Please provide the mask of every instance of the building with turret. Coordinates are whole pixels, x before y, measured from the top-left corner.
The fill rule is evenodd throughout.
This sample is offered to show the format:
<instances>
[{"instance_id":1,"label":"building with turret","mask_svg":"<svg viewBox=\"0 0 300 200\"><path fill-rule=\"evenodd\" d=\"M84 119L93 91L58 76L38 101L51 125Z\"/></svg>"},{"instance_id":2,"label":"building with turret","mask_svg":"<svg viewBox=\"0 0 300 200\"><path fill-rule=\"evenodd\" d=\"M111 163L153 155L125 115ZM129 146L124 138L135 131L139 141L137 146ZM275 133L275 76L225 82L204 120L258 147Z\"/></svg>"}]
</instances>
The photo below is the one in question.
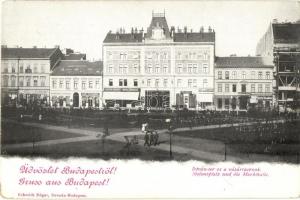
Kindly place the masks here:
<instances>
[{"instance_id":1,"label":"building with turret","mask_svg":"<svg viewBox=\"0 0 300 200\"><path fill-rule=\"evenodd\" d=\"M198 31L188 30L186 26L182 29L175 30L175 27L169 27L164 13L153 13L150 24L146 31L134 28L127 34L122 28L115 33L108 32L103 42L103 101L111 105L118 104L123 107L133 105L137 102L141 103L146 107L159 109L169 107L185 107L191 109L204 108L213 104L215 41L215 32L209 27L207 31L200 27Z\"/></svg>"}]
</instances>

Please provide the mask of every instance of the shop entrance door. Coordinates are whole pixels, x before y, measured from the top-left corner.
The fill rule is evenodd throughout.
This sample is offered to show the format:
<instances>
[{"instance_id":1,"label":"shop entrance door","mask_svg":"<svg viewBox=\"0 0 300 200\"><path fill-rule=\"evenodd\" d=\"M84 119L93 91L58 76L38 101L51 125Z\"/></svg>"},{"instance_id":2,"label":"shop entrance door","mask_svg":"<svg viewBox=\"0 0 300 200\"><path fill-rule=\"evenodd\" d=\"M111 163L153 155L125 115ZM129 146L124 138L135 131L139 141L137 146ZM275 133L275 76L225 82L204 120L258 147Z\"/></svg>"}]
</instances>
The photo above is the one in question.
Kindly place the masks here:
<instances>
[{"instance_id":1,"label":"shop entrance door","mask_svg":"<svg viewBox=\"0 0 300 200\"><path fill-rule=\"evenodd\" d=\"M79 95L76 91L73 95L73 106L75 107L79 107Z\"/></svg>"}]
</instances>

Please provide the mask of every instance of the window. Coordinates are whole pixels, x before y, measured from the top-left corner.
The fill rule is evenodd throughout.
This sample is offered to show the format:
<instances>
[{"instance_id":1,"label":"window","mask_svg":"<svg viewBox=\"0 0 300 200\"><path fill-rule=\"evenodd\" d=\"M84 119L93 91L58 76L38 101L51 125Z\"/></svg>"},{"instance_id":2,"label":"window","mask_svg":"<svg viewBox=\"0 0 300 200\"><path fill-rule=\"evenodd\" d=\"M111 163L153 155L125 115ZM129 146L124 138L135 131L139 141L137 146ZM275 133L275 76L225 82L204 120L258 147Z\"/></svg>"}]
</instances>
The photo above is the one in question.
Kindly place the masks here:
<instances>
[{"instance_id":1,"label":"window","mask_svg":"<svg viewBox=\"0 0 300 200\"><path fill-rule=\"evenodd\" d=\"M109 79L109 86L113 86L113 79Z\"/></svg>"},{"instance_id":2,"label":"window","mask_svg":"<svg viewBox=\"0 0 300 200\"><path fill-rule=\"evenodd\" d=\"M262 72L258 72L258 79L262 79Z\"/></svg>"},{"instance_id":3,"label":"window","mask_svg":"<svg viewBox=\"0 0 300 200\"><path fill-rule=\"evenodd\" d=\"M255 92L255 84L251 84L251 92Z\"/></svg>"},{"instance_id":4,"label":"window","mask_svg":"<svg viewBox=\"0 0 300 200\"><path fill-rule=\"evenodd\" d=\"M77 91L78 87L78 79L75 79L74 82L74 89L76 89Z\"/></svg>"},{"instance_id":5,"label":"window","mask_svg":"<svg viewBox=\"0 0 300 200\"><path fill-rule=\"evenodd\" d=\"M151 79L147 79L147 86L150 87L151 85Z\"/></svg>"},{"instance_id":6,"label":"window","mask_svg":"<svg viewBox=\"0 0 300 200\"><path fill-rule=\"evenodd\" d=\"M24 85L24 77L19 77L19 86L23 87Z\"/></svg>"},{"instance_id":7,"label":"window","mask_svg":"<svg viewBox=\"0 0 300 200\"><path fill-rule=\"evenodd\" d=\"M192 73L192 64L188 64L188 73Z\"/></svg>"},{"instance_id":8,"label":"window","mask_svg":"<svg viewBox=\"0 0 300 200\"><path fill-rule=\"evenodd\" d=\"M38 68L36 63L35 62L33 69L33 73L37 73L38 71L38 69L36 68Z\"/></svg>"},{"instance_id":9,"label":"window","mask_svg":"<svg viewBox=\"0 0 300 200\"><path fill-rule=\"evenodd\" d=\"M208 73L208 64L203 64L203 73Z\"/></svg>"},{"instance_id":10,"label":"window","mask_svg":"<svg viewBox=\"0 0 300 200\"><path fill-rule=\"evenodd\" d=\"M34 82L34 86L38 86L38 77L36 76L33 77Z\"/></svg>"},{"instance_id":11,"label":"window","mask_svg":"<svg viewBox=\"0 0 300 200\"><path fill-rule=\"evenodd\" d=\"M138 86L138 80L136 79L135 78L133 82L134 84L132 85L137 86Z\"/></svg>"},{"instance_id":12,"label":"window","mask_svg":"<svg viewBox=\"0 0 300 200\"><path fill-rule=\"evenodd\" d=\"M160 73L160 66L158 65L156 65L155 69L155 73Z\"/></svg>"},{"instance_id":13,"label":"window","mask_svg":"<svg viewBox=\"0 0 300 200\"><path fill-rule=\"evenodd\" d=\"M222 99L220 97L218 100L218 109L222 109Z\"/></svg>"},{"instance_id":14,"label":"window","mask_svg":"<svg viewBox=\"0 0 300 200\"><path fill-rule=\"evenodd\" d=\"M188 87L191 88L192 86L192 79L188 79Z\"/></svg>"},{"instance_id":15,"label":"window","mask_svg":"<svg viewBox=\"0 0 300 200\"><path fill-rule=\"evenodd\" d=\"M183 69L182 64L178 64L178 73L182 73L183 71Z\"/></svg>"},{"instance_id":16,"label":"window","mask_svg":"<svg viewBox=\"0 0 300 200\"><path fill-rule=\"evenodd\" d=\"M229 92L229 84L225 84L225 92Z\"/></svg>"},{"instance_id":17,"label":"window","mask_svg":"<svg viewBox=\"0 0 300 200\"><path fill-rule=\"evenodd\" d=\"M222 84L218 84L218 92L222 92Z\"/></svg>"},{"instance_id":18,"label":"window","mask_svg":"<svg viewBox=\"0 0 300 200\"><path fill-rule=\"evenodd\" d=\"M193 64L193 73L197 73L197 64Z\"/></svg>"},{"instance_id":19,"label":"window","mask_svg":"<svg viewBox=\"0 0 300 200\"><path fill-rule=\"evenodd\" d=\"M203 88L207 88L208 87L208 83L207 79L203 79Z\"/></svg>"},{"instance_id":20,"label":"window","mask_svg":"<svg viewBox=\"0 0 300 200\"><path fill-rule=\"evenodd\" d=\"M232 87L232 92L236 92L236 84L233 84Z\"/></svg>"},{"instance_id":21,"label":"window","mask_svg":"<svg viewBox=\"0 0 300 200\"><path fill-rule=\"evenodd\" d=\"M124 79L124 86L127 86L127 79Z\"/></svg>"},{"instance_id":22,"label":"window","mask_svg":"<svg viewBox=\"0 0 300 200\"><path fill-rule=\"evenodd\" d=\"M241 92L245 93L246 91L246 84L242 84L241 87Z\"/></svg>"},{"instance_id":23,"label":"window","mask_svg":"<svg viewBox=\"0 0 300 200\"><path fill-rule=\"evenodd\" d=\"M164 79L163 82L163 86L166 87L167 87L168 83L168 79Z\"/></svg>"},{"instance_id":24,"label":"window","mask_svg":"<svg viewBox=\"0 0 300 200\"><path fill-rule=\"evenodd\" d=\"M120 53L120 59L122 60L126 60L127 58L127 54L125 53Z\"/></svg>"},{"instance_id":25,"label":"window","mask_svg":"<svg viewBox=\"0 0 300 200\"><path fill-rule=\"evenodd\" d=\"M177 87L181 87L181 81L182 83L181 79L178 79L177 82Z\"/></svg>"},{"instance_id":26,"label":"window","mask_svg":"<svg viewBox=\"0 0 300 200\"><path fill-rule=\"evenodd\" d=\"M228 98L226 98L225 101L225 109L229 109L229 102L230 102Z\"/></svg>"},{"instance_id":27,"label":"window","mask_svg":"<svg viewBox=\"0 0 300 200\"><path fill-rule=\"evenodd\" d=\"M147 72L150 73L152 73L152 65L150 63L147 68Z\"/></svg>"},{"instance_id":28,"label":"window","mask_svg":"<svg viewBox=\"0 0 300 200\"><path fill-rule=\"evenodd\" d=\"M218 79L222 79L222 71L218 71Z\"/></svg>"},{"instance_id":29,"label":"window","mask_svg":"<svg viewBox=\"0 0 300 200\"><path fill-rule=\"evenodd\" d=\"M59 82L59 88L61 88L62 90L63 86L63 79L60 79Z\"/></svg>"},{"instance_id":30,"label":"window","mask_svg":"<svg viewBox=\"0 0 300 200\"><path fill-rule=\"evenodd\" d=\"M193 87L196 88L197 86L197 79L193 79Z\"/></svg>"},{"instance_id":31,"label":"window","mask_svg":"<svg viewBox=\"0 0 300 200\"><path fill-rule=\"evenodd\" d=\"M70 89L70 80L66 80L66 89Z\"/></svg>"},{"instance_id":32,"label":"window","mask_svg":"<svg viewBox=\"0 0 300 200\"><path fill-rule=\"evenodd\" d=\"M129 73L128 72L128 67L129 66L125 65L123 67L123 74Z\"/></svg>"},{"instance_id":33,"label":"window","mask_svg":"<svg viewBox=\"0 0 300 200\"><path fill-rule=\"evenodd\" d=\"M86 88L86 81L82 81L82 89L85 90Z\"/></svg>"},{"instance_id":34,"label":"window","mask_svg":"<svg viewBox=\"0 0 300 200\"><path fill-rule=\"evenodd\" d=\"M262 84L258 84L258 92L262 92Z\"/></svg>"},{"instance_id":35,"label":"window","mask_svg":"<svg viewBox=\"0 0 300 200\"><path fill-rule=\"evenodd\" d=\"M242 79L246 79L246 72L244 70L242 73Z\"/></svg>"},{"instance_id":36,"label":"window","mask_svg":"<svg viewBox=\"0 0 300 200\"><path fill-rule=\"evenodd\" d=\"M11 67L12 69L12 73L15 73L15 63L12 63Z\"/></svg>"},{"instance_id":37,"label":"window","mask_svg":"<svg viewBox=\"0 0 300 200\"><path fill-rule=\"evenodd\" d=\"M266 79L270 79L270 72L266 72Z\"/></svg>"},{"instance_id":38,"label":"window","mask_svg":"<svg viewBox=\"0 0 300 200\"><path fill-rule=\"evenodd\" d=\"M43 86L45 86L46 78L45 76L41 76L40 78L41 82L41 86L45 87Z\"/></svg>"},{"instance_id":39,"label":"window","mask_svg":"<svg viewBox=\"0 0 300 200\"><path fill-rule=\"evenodd\" d=\"M110 52L108 52L108 59L111 60L113 59L113 54Z\"/></svg>"},{"instance_id":40,"label":"window","mask_svg":"<svg viewBox=\"0 0 300 200\"><path fill-rule=\"evenodd\" d=\"M89 81L89 88L92 89L93 87L93 81Z\"/></svg>"},{"instance_id":41,"label":"window","mask_svg":"<svg viewBox=\"0 0 300 200\"><path fill-rule=\"evenodd\" d=\"M8 81L9 77L7 76L3 76L3 86L8 86Z\"/></svg>"},{"instance_id":42,"label":"window","mask_svg":"<svg viewBox=\"0 0 300 200\"><path fill-rule=\"evenodd\" d=\"M24 73L24 69L23 62L22 64L21 62L19 67L20 73Z\"/></svg>"},{"instance_id":43,"label":"window","mask_svg":"<svg viewBox=\"0 0 300 200\"><path fill-rule=\"evenodd\" d=\"M100 80L98 79L96 79L96 89L99 89L100 87Z\"/></svg>"},{"instance_id":44,"label":"window","mask_svg":"<svg viewBox=\"0 0 300 200\"><path fill-rule=\"evenodd\" d=\"M45 64L41 64L41 73L45 73Z\"/></svg>"},{"instance_id":45,"label":"window","mask_svg":"<svg viewBox=\"0 0 300 200\"><path fill-rule=\"evenodd\" d=\"M232 79L236 79L237 77L237 73L238 72L234 71L232 73Z\"/></svg>"},{"instance_id":46,"label":"window","mask_svg":"<svg viewBox=\"0 0 300 200\"><path fill-rule=\"evenodd\" d=\"M113 65L111 63L108 68L108 72L111 73L113 73Z\"/></svg>"},{"instance_id":47,"label":"window","mask_svg":"<svg viewBox=\"0 0 300 200\"><path fill-rule=\"evenodd\" d=\"M204 54L204 60L208 60L208 55L206 51Z\"/></svg>"},{"instance_id":48,"label":"window","mask_svg":"<svg viewBox=\"0 0 300 200\"><path fill-rule=\"evenodd\" d=\"M155 79L155 87L158 87L159 85L159 79Z\"/></svg>"},{"instance_id":49,"label":"window","mask_svg":"<svg viewBox=\"0 0 300 200\"><path fill-rule=\"evenodd\" d=\"M12 87L16 86L16 76L11 76L11 85Z\"/></svg>"},{"instance_id":50,"label":"window","mask_svg":"<svg viewBox=\"0 0 300 200\"><path fill-rule=\"evenodd\" d=\"M270 92L270 84L266 84L265 87L265 92Z\"/></svg>"},{"instance_id":51,"label":"window","mask_svg":"<svg viewBox=\"0 0 300 200\"><path fill-rule=\"evenodd\" d=\"M25 72L26 73L32 73L32 69L31 71L30 65L27 65Z\"/></svg>"},{"instance_id":52,"label":"window","mask_svg":"<svg viewBox=\"0 0 300 200\"><path fill-rule=\"evenodd\" d=\"M229 71L225 71L225 79L229 79Z\"/></svg>"},{"instance_id":53,"label":"window","mask_svg":"<svg viewBox=\"0 0 300 200\"><path fill-rule=\"evenodd\" d=\"M54 90L57 86L57 84L56 79L53 79L52 82L52 88L54 88Z\"/></svg>"},{"instance_id":54,"label":"window","mask_svg":"<svg viewBox=\"0 0 300 200\"><path fill-rule=\"evenodd\" d=\"M4 73L8 73L8 64L6 63L3 64L4 68L3 66L4 70ZM1 65L2 65L2 64L1 63Z\"/></svg>"},{"instance_id":55,"label":"window","mask_svg":"<svg viewBox=\"0 0 300 200\"><path fill-rule=\"evenodd\" d=\"M134 64L134 73L138 73L139 72L138 67L138 65L136 64Z\"/></svg>"},{"instance_id":56,"label":"window","mask_svg":"<svg viewBox=\"0 0 300 200\"><path fill-rule=\"evenodd\" d=\"M251 71L251 79L255 79L255 71Z\"/></svg>"},{"instance_id":57,"label":"window","mask_svg":"<svg viewBox=\"0 0 300 200\"><path fill-rule=\"evenodd\" d=\"M164 73L168 73L168 66L166 65L163 66L163 71Z\"/></svg>"},{"instance_id":58,"label":"window","mask_svg":"<svg viewBox=\"0 0 300 200\"><path fill-rule=\"evenodd\" d=\"M26 78L26 86L29 87L31 86L31 78L32 77L28 76Z\"/></svg>"}]
</instances>

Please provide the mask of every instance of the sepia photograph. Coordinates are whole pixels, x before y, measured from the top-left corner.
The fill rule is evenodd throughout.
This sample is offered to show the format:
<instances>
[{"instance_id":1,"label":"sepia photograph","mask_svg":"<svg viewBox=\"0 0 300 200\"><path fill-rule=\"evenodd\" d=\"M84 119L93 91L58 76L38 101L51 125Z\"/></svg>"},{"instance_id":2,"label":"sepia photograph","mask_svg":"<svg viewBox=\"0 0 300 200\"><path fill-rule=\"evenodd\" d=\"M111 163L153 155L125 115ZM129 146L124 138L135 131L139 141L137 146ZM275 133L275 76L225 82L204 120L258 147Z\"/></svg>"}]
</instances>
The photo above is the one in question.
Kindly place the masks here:
<instances>
[{"instance_id":1,"label":"sepia photograph","mask_svg":"<svg viewBox=\"0 0 300 200\"><path fill-rule=\"evenodd\" d=\"M229 162L237 165L259 163L294 165L299 166L300 158L300 1L79 1L8 1L2 1L1 44L1 157L5 159L13 158L30 159L50 159L55 162L71 159L100 160L105 163L113 161L140 161L150 163L181 163L197 161L207 164ZM87 196L43 196L19 193L17 198L68 198L73 197L78 198ZM261 171L250 174L243 176L268 176ZM193 176L199 176L199 168L193 166ZM28 173L26 165L22 165L19 173ZM112 174L118 171L116 167L107 169ZM29 182L18 180L19 186Z\"/></svg>"}]
</instances>

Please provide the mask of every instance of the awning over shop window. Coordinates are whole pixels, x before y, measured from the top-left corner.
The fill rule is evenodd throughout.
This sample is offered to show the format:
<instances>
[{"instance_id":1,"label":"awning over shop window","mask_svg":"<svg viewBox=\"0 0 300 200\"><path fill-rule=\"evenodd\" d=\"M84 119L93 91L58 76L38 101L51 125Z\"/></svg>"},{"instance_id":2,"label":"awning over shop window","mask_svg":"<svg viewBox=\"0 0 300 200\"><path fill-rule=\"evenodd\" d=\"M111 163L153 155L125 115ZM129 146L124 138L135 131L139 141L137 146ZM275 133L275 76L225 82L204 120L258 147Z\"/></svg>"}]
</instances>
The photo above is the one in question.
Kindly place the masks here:
<instances>
[{"instance_id":1,"label":"awning over shop window","mask_svg":"<svg viewBox=\"0 0 300 200\"><path fill-rule=\"evenodd\" d=\"M139 92L104 92L103 97L104 99L109 100L107 99L114 100L138 100L139 94Z\"/></svg>"},{"instance_id":2,"label":"awning over shop window","mask_svg":"<svg viewBox=\"0 0 300 200\"><path fill-rule=\"evenodd\" d=\"M213 94L197 94L197 101L200 102L213 102Z\"/></svg>"}]
</instances>

